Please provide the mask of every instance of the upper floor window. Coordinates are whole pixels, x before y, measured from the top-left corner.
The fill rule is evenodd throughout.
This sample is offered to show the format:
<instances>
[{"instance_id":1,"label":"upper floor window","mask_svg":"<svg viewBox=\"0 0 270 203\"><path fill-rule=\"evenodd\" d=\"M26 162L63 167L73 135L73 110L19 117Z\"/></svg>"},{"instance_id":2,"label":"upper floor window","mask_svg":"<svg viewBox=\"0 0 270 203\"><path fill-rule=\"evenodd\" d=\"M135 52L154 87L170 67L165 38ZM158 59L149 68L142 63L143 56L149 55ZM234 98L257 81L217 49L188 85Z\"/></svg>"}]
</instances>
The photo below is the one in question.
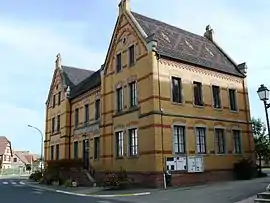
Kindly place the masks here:
<instances>
[{"instance_id":1,"label":"upper floor window","mask_svg":"<svg viewBox=\"0 0 270 203\"><path fill-rule=\"evenodd\" d=\"M56 99L56 95L53 95L53 109L55 107Z\"/></svg>"},{"instance_id":2,"label":"upper floor window","mask_svg":"<svg viewBox=\"0 0 270 203\"><path fill-rule=\"evenodd\" d=\"M241 141L241 137L240 130L232 130L233 141L234 153L239 154L240 154L242 150Z\"/></svg>"},{"instance_id":3,"label":"upper floor window","mask_svg":"<svg viewBox=\"0 0 270 203\"><path fill-rule=\"evenodd\" d=\"M216 153L219 154L225 154L225 132L224 134L225 130L224 129L216 128L215 131L215 137L216 149Z\"/></svg>"},{"instance_id":4,"label":"upper floor window","mask_svg":"<svg viewBox=\"0 0 270 203\"><path fill-rule=\"evenodd\" d=\"M194 104L198 106L203 106L203 102L202 87L202 83L194 81L193 83L194 93Z\"/></svg>"},{"instance_id":5,"label":"upper floor window","mask_svg":"<svg viewBox=\"0 0 270 203\"><path fill-rule=\"evenodd\" d=\"M15 158L17 157L13 158L13 162L17 162L17 158Z\"/></svg>"},{"instance_id":6,"label":"upper floor window","mask_svg":"<svg viewBox=\"0 0 270 203\"><path fill-rule=\"evenodd\" d=\"M95 137L94 140L94 159L98 159L100 154L100 138L99 137Z\"/></svg>"},{"instance_id":7,"label":"upper floor window","mask_svg":"<svg viewBox=\"0 0 270 203\"><path fill-rule=\"evenodd\" d=\"M196 144L197 148L196 146L197 152L199 154L206 154L206 128L202 127L196 127Z\"/></svg>"},{"instance_id":8,"label":"upper floor window","mask_svg":"<svg viewBox=\"0 0 270 203\"><path fill-rule=\"evenodd\" d=\"M74 159L78 159L78 141L75 141L74 144Z\"/></svg>"},{"instance_id":9,"label":"upper floor window","mask_svg":"<svg viewBox=\"0 0 270 203\"><path fill-rule=\"evenodd\" d=\"M137 156L138 154L138 133L137 135L138 130L135 128L133 129L129 129L128 132L128 136L129 146L128 144L129 152L129 156Z\"/></svg>"},{"instance_id":10,"label":"upper floor window","mask_svg":"<svg viewBox=\"0 0 270 203\"><path fill-rule=\"evenodd\" d=\"M56 160L59 160L60 152L60 145L58 143L56 146Z\"/></svg>"},{"instance_id":11,"label":"upper floor window","mask_svg":"<svg viewBox=\"0 0 270 203\"><path fill-rule=\"evenodd\" d=\"M129 54L129 66L133 66L135 63L135 49L134 45L133 45L129 47L129 52L128 50Z\"/></svg>"},{"instance_id":12,"label":"upper floor window","mask_svg":"<svg viewBox=\"0 0 270 203\"><path fill-rule=\"evenodd\" d=\"M172 84L171 83L172 87L172 101L176 103L182 103L182 91L181 82L181 78L176 77L172 77L172 82L171 80Z\"/></svg>"},{"instance_id":13,"label":"upper floor window","mask_svg":"<svg viewBox=\"0 0 270 203\"><path fill-rule=\"evenodd\" d=\"M85 116L85 123L88 123L89 121L89 104L87 104L84 106Z\"/></svg>"},{"instance_id":14,"label":"upper floor window","mask_svg":"<svg viewBox=\"0 0 270 203\"><path fill-rule=\"evenodd\" d=\"M116 156L119 158L124 156L124 135L123 131L120 131L115 133L116 141L115 139L116 143Z\"/></svg>"},{"instance_id":15,"label":"upper floor window","mask_svg":"<svg viewBox=\"0 0 270 203\"><path fill-rule=\"evenodd\" d=\"M58 95L58 105L62 104L61 103L61 92L59 92Z\"/></svg>"},{"instance_id":16,"label":"upper floor window","mask_svg":"<svg viewBox=\"0 0 270 203\"><path fill-rule=\"evenodd\" d=\"M54 160L54 146L52 144L50 151L50 156L51 160Z\"/></svg>"},{"instance_id":17,"label":"upper floor window","mask_svg":"<svg viewBox=\"0 0 270 203\"><path fill-rule=\"evenodd\" d=\"M53 134L55 131L55 117L53 117L51 121L52 123L51 122L52 126L51 124L52 130L51 128Z\"/></svg>"},{"instance_id":18,"label":"upper floor window","mask_svg":"<svg viewBox=\"0 0 270 203\"><path fill-rule=\"evenodd\" d=\"M236 101L237 103L236 98L236 90L234 89L229 89L229 94L230 106L230 110L235 111L237 111L237 104Z\"/></svg>"},{"instance_id":19,"label":"upper floor window","mask_svg":"<svg viewBox=\"0 0 270 203\"><path fill-rule=\"evenodd\" d=\"M214 108L221 108L221 104L220 91L220 87L218 86L213 85L212 88L213 105Z\"/></svg>"},{"instance_id":20,"label":"upper floor window","mask_svg":"<svg viewBox=\"0 0 270 203\"><path fill-rule=\"evenodd\" d=\"M100 99L96 99L95 104L95 120L98 120L100 117L100 113L101 115L100 110Z\"/></svg>"},{"instance_id":21,"label":"upper floor window","mask_svg":"<svg viewBox=\"0 0 270 203\"><path fill-rule=\"evenodd\" d=\"M134 82L132 82L129 84L130 98L130 106L133 107L131 106L136 106L137 104L137 84L134 80Z\"/></svg>"},{"instance_id":22,"label":"upper floor window","mask_svg":"<svg viewBox=\"0 0 270 203\"><path fill-rule=\"evenodd\" d=\"M117 112L119 112L123 110L123 88L121 87L119 88L117 88L116 92L116 96L117 108Z\"/></svg>"},{"instance_id":23,"label":"upper floor window","mask_svg":"<svg viewBox=\"0 0 270 203\"><path fill-rule=\"evenodd\" d=\"M186 152L185 137L185 127L183 126L174 126L173 129L174 145L174 153L177 154L185 153Z\"/></svg>"},{"instance_id":24,"label":"upper floor window","mask_svg":"<svg viewBox=\"0 0 270 203\"><path fill-rule=\"evenodd\" d=\"M116 72L117 72L121 71L122 67L122 54L120 53L118 53L116 57Z\"/></svg>"},{"instance_id":25,"label":"upper floor window","mask_svg":"<svg viewBox=\"0 0 270 203\"><path fill-rule=\"evenodd\" d=\"M57 132L61 131L60 130L60 120L61 118L59 114L57 117Z\"/></svg>"},{"instance_id":26,"label":"upper floor window","mask_svg":"<svg viewBox=\"0 0 270 203\"><path fill-rule=\"evenodd\" d=\"M75 127L78 127L79 123L79 110L77 107L75 110Z\"/></svg>"}]
</instances>

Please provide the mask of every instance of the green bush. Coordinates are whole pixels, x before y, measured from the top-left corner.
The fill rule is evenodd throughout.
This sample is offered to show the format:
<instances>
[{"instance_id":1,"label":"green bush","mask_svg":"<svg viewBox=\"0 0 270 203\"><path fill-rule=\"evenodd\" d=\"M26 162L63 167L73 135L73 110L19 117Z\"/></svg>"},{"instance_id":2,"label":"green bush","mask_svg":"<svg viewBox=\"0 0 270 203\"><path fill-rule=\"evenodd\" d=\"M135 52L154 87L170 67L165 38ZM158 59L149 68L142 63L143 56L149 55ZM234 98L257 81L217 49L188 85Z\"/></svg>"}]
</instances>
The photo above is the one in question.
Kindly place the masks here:
<instances>
[{"instance_id":1,"label":"green bush","mask_svg":"<svg viewBox=\"0 0 270 203\"><path fill-rule=\"evenodd\" d=\"M33 173L29 176L29 179L36 181L40 181L42 177L42 173L39 171L37 171Z\"/></svg>"},{"instance_id":2,"label":"green bush","mask_svg":"<svg viewBox=\"0 0 270 203\"><path fill-rule=\"evenodd\" d=\"M238 162L234 164L234 174L236 179L241 180L248 180L254 177L255 173L256 173L256 169L254 167L253 162L249 159L243 159Z\"/></svg>"},{"instance_id":3,"label":"green bush","mask_svg":"<svg viewBox=\"0 0 270 203\"><path fill-rule=\"evenodd\" d=\"M108 172L110 173L105 174L105 177L103 181L103 187L105 187L113 189L123 189L127 187L131 184L131 182L127 175L126 171L121 169L121 170L118 176L114 173Z\"/></svg>"}]
</instances>

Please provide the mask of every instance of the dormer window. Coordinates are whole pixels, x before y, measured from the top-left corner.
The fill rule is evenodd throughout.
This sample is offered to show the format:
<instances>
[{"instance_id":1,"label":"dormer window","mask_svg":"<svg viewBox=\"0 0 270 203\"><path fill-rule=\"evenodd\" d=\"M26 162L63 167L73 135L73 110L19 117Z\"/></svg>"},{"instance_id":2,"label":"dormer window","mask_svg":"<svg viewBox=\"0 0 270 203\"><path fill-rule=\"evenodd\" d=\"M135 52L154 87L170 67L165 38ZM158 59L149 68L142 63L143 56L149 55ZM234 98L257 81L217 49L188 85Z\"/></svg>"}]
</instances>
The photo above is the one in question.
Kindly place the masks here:
<instances>
[{"instance_id":1,"label":"dormer window","mask_svg":"<svg viewBox=\"0 0 270 203\"><path fill-rule=\"evenodd\" d=\"M120 72L122 68L122 54L120 53L118 53L116 57L116 72Z\"/></svg>"}]
</instances>

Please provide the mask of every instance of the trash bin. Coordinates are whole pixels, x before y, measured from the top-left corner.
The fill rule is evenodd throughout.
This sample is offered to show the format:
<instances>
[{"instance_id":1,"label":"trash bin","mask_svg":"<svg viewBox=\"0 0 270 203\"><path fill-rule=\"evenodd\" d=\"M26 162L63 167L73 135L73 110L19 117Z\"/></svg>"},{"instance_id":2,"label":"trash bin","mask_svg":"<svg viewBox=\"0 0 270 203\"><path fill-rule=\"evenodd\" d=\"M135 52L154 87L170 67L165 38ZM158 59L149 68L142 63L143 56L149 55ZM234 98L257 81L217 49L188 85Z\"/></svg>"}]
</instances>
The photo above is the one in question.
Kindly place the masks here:
<instances>
[{"instance_id":1,"label":"trash bin","mask_svg":"<svg viewBox=\"0 0 270 203\"><path fill-rule=\"evenodd\" d=\"M167 186L171 186L171 182L172 176L169 170L167 170L165 174L166 184Z\"/></svg>"}]
</instances>

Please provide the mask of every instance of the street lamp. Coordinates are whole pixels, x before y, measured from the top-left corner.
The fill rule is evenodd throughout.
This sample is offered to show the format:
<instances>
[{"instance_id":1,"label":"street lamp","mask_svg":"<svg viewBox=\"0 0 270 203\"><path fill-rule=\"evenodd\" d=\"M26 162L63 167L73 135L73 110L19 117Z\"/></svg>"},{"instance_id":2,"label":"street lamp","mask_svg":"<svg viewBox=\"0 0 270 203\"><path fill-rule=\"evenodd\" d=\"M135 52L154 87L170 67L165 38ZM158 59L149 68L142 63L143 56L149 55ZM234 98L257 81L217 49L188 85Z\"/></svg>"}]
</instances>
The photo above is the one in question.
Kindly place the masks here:
<instances>
[{"instance_id":1,"label":"street lamp","mask_svg":"<svg viewBox=\"0 0 270 203\"><path fill-rule=\"evenodd\" d=\"M40 156L41 163L41 167L40 165L41 169L41 173L43 174L43 144L44 140L42 131L38 128L31 125L29 125L27 126L36 130L40 133L41 137L41 158Z\"/></svg>"},{"instance_id":2,"label":"street lamp","mask_svg":"<svg viewBox=\"0 0 270 203\"><path fill-rule=\"evenodd\" d=\"M269 100L269 90L266 86L265 87L263 83L258 89L257 92L260 99L261 100L262 100L264 104L266 117L268 131L269 141L270 139L270 131L269 120L268 113L267 109L270 108L270 104L266 102L268 101L266 100Z\"/></svg>"}]
</instances>

